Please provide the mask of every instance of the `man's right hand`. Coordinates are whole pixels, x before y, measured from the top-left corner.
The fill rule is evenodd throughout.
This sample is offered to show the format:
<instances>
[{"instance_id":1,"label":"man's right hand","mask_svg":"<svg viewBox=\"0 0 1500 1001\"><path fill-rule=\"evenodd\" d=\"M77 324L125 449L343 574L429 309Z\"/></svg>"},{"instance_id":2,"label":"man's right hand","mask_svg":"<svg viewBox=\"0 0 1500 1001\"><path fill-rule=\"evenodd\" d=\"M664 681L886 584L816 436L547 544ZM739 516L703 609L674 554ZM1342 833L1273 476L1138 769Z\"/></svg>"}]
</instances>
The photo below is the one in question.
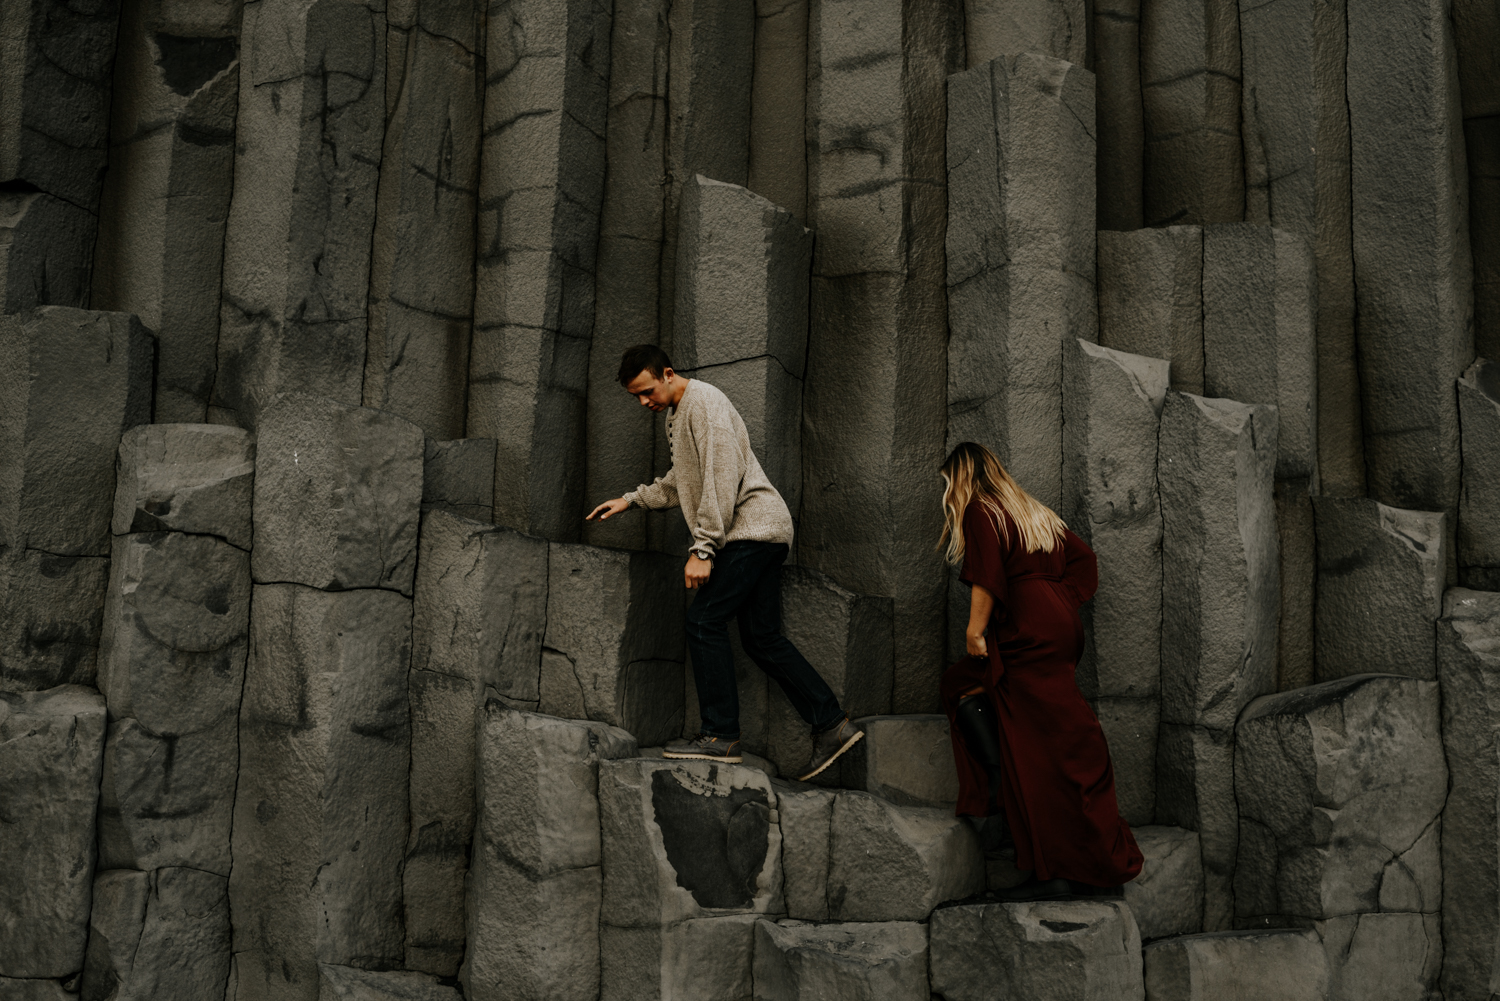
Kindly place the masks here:
<instances>
[{"instance_id":1,"label":"man's right hand","mask_svg":"<svg viewBox=\"0 0 1500 1001\"><path fill-rule=\"evenodd\" d=\"M585 520L593 520L597 517L601 521L624 511L630 507L630 502L622 498L617 498L605 502L597 507L587 516Z\"/></svg>"}]
</instances>

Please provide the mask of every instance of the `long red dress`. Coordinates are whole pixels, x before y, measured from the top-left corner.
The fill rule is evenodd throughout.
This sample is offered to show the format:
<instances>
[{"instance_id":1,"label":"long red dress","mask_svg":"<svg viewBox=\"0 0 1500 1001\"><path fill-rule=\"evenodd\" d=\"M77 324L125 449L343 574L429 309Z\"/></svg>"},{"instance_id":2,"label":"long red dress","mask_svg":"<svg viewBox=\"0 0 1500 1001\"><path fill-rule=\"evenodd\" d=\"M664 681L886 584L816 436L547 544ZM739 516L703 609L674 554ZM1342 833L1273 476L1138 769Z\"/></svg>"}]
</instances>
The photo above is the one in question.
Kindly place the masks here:
<instances>
[{"instance_id":1,"label":"long red dress","mask_svg":"<svg viewBox=\"0 0 1500 1001\"><path fill-rule=\"evenodd\" d=\"M1016 525L1005 515L1009 539L1002 539L988 510L975 500L964 513L965 558L960 579L988 590L996 599L987 632L988 657L966 657L947 669L941 684L942 703L948 714L960 784L957 814L986 815L988 776L963 743L954 713L964 692L980 685L992 698L998 714L1003 767L1001 800L1016 844L1017 866L1044 880L1061 877L1096 886L1116 886L1139 875L1144 857L1118 809L1112 768L1104 733L1075 681L1075 670L1084 642L1078 608L1098 589L1097 564L1093 551L1071 531L1053 552L1026 552Z\"/></svg>"}]
</instances>

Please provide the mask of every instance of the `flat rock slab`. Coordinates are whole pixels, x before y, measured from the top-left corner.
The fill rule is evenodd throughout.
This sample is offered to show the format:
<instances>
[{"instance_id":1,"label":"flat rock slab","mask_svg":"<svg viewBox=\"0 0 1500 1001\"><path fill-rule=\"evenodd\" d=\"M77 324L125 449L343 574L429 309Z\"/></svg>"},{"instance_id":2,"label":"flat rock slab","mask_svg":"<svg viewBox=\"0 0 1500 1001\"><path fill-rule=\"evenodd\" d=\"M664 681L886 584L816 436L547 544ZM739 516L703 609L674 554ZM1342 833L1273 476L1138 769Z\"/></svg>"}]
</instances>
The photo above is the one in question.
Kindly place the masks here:
<instances>
[{"instance_id":1,"label":"flat rock slab","mask_svg":"<svg viewBox=\"0 0 1500 1001\"><path fill-rule=\"evenodd\" d=\"M50 306L0 317L0 397L8 402L0 417L0 546L39 549L55 555L107 555L114 490L114 462L122 433L150 420L154 338L133 315Z\"/></svg>"},{"instance_id":2,"label":"flat rock slab","mask_svg":"<svg viewBox=\"0 0 1500 1001\"><path fill-rule=\"evenodd\" d=\"M442 508L462 517L484 522L492 521L496 441L492 438L470 438L442 441L428 438L425 442L422 508L424 513L433 508Z\"/></svg>"},{"instance_id":3,"label":"flat rock slab","mask_svg":"<svg viewBox=\"0 0 1500 1001\"><path fill-rule=\"evenodd\" d=\"M425 445L421 428L395 415L300 392L279 395L259 416L254 512L257 539L251 566L257 583L296 582L328 590L383 587L411 596L416 559Z\"/></svg>"},{"instance_id":4,"label":"flat rock slab","mask_svg":"<svg viewBox=\"0 0 1500 1001\"><path fill-rule=\"evenodd\" d=\"M228 983L231 963L231 937L227 878L195 869L173 867L146 872L114 869L100 871L95 881L88 950L81 991L86 997L178 999L223 997Z\"/></svg>"},{"instance_id":5,"label":"flat rock slab","mask_svg":"<svg viewBox=\"0 0 1500 1001\"><path fill-rule=\"evenodd\" d=\"M117 478L111 529L116 534L171 531L218 536L237 548L249 550L252 538L251 507L256 439L242 429L219 425L195 424L150 424L130 429L120 441Z\"/></svg>"},{"instance_id":6,"label":"flat rock slab","mask_svg":"<svg viewBox=\"0 0 1500 1001\"><path fill-rule=\"evenodd\" d=\"M985 870L977 838L970 823L945 808L900 807L865 792L842 792L834 803L830 826L830 861L828 879L829 916L836 921L888 921L923 920L942 902L968 897L984 888Z\"/></svg>"},{"instance_id":7,"label":"flat rock slab","mask_svg":"<svg viewBox=\"0 0 1500 1001\"><path fill-rule=\"evenodd\" d=\"M109 557L64 557L37 550L0 547L0 691L38 691L64 684L95 685L96 664L110 565Z\"/></svg>"},{"instance_id":8,"label":"flat rock slab","mask_svg":"<svg viewBox=\"0 0 1500 1001\"><path fill-rule=\"evenodd\" d=\"M437 977L417 972L397 971L374 971L332 964L320 964L320 1001L451 1001L460 1001L462 996L456 988L440 984Z\"/></svg>"},{"instance_id":9,"label":"flat rock slab","mask_svg":"<svg viewBox=\"0 0 1500 1001\"><path fill-rule=\"evenodd\" d=\"M620 928L605 924L598 931L602 956L599 1001L636 1001L640 999L692 998L696 1001L747 1001L752 997L756 928L762 919L758 915L746 914L692 919L662 928Z\"/></svg>"},{"instance_id":10,"label":"flat rock slab","mask_svg":"<svg viewBox=\"0 0 1500 1001\"><path fill-rule=\"evenodd\" d=\"M1098 900L959 905L934 911L930 927L933 992L950 1001L984 1001L999 996L1051 1001L1141 1001L1144 997L1140 934L1128 906L1121 900Z\"/></svg>"},{"instance_id":11,"label":"flat rock slab","mask_svg":"<svg viewBox=\"0 0 1500 1001\"><path fill-rule=\"evenodd\" d=\"M1364 498L1313 497L1318 566L1315 610L1315 673L1320 682L1368 672L1385 672L1435 680L1434 622L1440 617L1447 559L1447 520L1441 512L1401 510Z\"/></svg>"},{"instance_id":12,"label":"flat rock slab","mask_svg":"<svg viewBox=\"0 0 1500 1001\"><path fill-rule=\"evenodd\" d=\"M0 976L16 978L59 978L82 969L95 858L94 829L106 721L104 699L93 689L67 685L36 693L0 694L0 802L5 803L6 823L0 826L0 885L5 904L0 909Z\"/></svg>"},{"instance_id":13,"label":"flat rock slab","mask_svg":"<svg viewBox=\"0 0 1500 1001\"><path fill-rule=\"evenodd\" d=\"M841 924L808 924L797 920L759 921L755 928L754 1001L819 1001L826 998L855 999L870 1001L926 1001L929 997L928 977L927 926L911 921Z\"/></svg>"},{"instance_id":14,"label":"flat rock slab","mask_svg":"<svg viewBox=\"0 0 1500 1001\"><path fill-rule=\"evenodd\" d=\"M935 714L916 715L863 717L854 722L866 735L841 759L842 785L872 793L897 805L941 807L954 805L959 794L953 744L947 716Z\"/></svg>"},{"instance_id":15,"label":"flat rock slab","mask_svg":"<svg viewBox=\"0 0 1500 1001\"><path fill-rule=\"evenodd\" d=\"M1252 984L1255 997L1271 1001L1326 1001L1329 997L1329 969L1318 933L1310 930L1276 929L1265 931L1232 931L1182 936L1152 943L1143 950L1147 1001L1217 1001L1238 996Z\"/></svg>"},{"instance_id":16,"label":"flat rock slab","mask_svg":"<svg viewBox=\"0 0 1500 1001\"><path fill-rule=\"evenodd\" d=\"M1180 828L1150 825L1134 827L1133 832L1145 859L1141 875L1124 886L1124 897L1133 914L1143 940L1148 940L1196 933L1202 930L1204 885L1198 833Z\"/></svg>"}]
</instances>

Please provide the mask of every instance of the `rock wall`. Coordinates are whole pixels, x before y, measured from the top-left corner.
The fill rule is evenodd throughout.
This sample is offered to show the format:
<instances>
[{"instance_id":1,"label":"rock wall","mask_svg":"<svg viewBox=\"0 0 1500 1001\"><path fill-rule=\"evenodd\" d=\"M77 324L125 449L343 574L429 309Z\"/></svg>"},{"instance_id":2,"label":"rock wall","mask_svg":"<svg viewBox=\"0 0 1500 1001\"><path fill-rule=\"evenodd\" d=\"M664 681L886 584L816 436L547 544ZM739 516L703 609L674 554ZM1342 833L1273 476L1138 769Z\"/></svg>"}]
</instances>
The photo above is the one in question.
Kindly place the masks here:
<instances>
[{"instance_id":1,"label":"rock wall","mask_svg":"<svg viewBox=\"0 0 1500 1001\"><path fill-rule=\"evenodd\" d=\"M982 997L1215 998L1249 990L1307 999L1486 998L1500 974L1500 823L1493 750L1500 546L1500 21L1483 1L1024 0L0 0L0 998L314 999ZM982 896L1017 879L953 813L957 781L936 689L970 598L937 554L941 459L962 440L980 440L1095 548L1101 568L1076 679L1109 741L1119 801L1147 860L1123 895L1016 905ZM620 350L646 341L731 397L798 527L783 586L783 622L865 733L856 750L809 785L790 782L808 756L806 725L737 644L745 765L661 761L659 744L697 728L696 693L682 629L684 530L675 510L584 524L583 513L670 467L665 428L617 386Z\"/></svg>"}]
</instances>

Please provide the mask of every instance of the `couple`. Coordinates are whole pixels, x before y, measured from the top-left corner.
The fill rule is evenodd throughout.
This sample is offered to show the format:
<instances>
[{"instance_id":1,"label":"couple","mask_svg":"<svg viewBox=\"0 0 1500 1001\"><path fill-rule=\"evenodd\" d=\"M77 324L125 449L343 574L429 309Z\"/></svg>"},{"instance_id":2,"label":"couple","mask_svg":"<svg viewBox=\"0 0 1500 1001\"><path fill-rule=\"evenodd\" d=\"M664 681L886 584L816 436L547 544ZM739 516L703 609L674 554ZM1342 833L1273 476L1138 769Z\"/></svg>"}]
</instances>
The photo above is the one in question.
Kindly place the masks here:
<instances>
[{"instance_id":1,"label":"couple","mask_svg":"<svg viewBox=\"0 0 1500 1001\"><path fill-rule=\"evenodd\" d=\"M960 786L957 812L974 824L988 859L1012 859L1031 878L1000 896L1031 899L1116 886L1138 875L1143 857L1118 811L1111 764L1102 730L1073 680L1083 636L1077 609L1097 587L1096 556L1055 514L1018 486L987 448L964 442L943 463L946 556L972 588L966 658L947 669L940 692L950 723ZM780 571L794 533L789 511L752 452L744 422L720 389L676 373L660 348L644 344L625 351L618 376L625 389L653 412L666 412L673 467L653 483L600 505L587 517L605 519L636 506L658 510L680 505L693 536L684 585L700 592L687 611L687 635L700 705L702 733L667 747L665 758L740 762L738 696L727 622L736 618L744 650L782 689L812 731L812 757L798 779L813 779L863 737L819 674L780 631Z\"/></svg>"}]
</instances>

